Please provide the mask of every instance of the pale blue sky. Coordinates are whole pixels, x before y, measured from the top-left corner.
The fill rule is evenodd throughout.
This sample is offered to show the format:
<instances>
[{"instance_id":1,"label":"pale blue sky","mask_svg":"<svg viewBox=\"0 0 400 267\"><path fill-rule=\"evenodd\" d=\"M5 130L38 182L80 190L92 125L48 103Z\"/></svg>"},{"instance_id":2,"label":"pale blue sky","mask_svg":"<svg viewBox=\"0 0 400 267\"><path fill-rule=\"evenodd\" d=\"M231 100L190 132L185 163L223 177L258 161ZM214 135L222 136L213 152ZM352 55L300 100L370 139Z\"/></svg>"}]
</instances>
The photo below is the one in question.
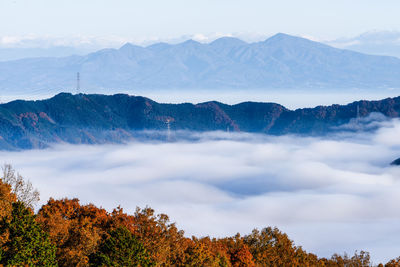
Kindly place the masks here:
<instances>
[{"instance_id":1,"label":"pale blue sky","mask_svg":"<svg viewBox=\"0 0 400 267\"><path fill-rule=\"evenodd\" d=\"M260 0L145 0L139 1L129 0L0 0L0 36L21 36L30 34L42 36L74 36L78 35L105 36L109 35L133 38L170 38L199 33L205 34L218 33L253 33L269 35L278 32L282 32L298 35L307 35L319 38L333 38L356 35L373 29L386 30L400 30L400 20L398 16L400 9L400 1L396 0L283 0L276 1Z\"/></svg>"}]
</instances>

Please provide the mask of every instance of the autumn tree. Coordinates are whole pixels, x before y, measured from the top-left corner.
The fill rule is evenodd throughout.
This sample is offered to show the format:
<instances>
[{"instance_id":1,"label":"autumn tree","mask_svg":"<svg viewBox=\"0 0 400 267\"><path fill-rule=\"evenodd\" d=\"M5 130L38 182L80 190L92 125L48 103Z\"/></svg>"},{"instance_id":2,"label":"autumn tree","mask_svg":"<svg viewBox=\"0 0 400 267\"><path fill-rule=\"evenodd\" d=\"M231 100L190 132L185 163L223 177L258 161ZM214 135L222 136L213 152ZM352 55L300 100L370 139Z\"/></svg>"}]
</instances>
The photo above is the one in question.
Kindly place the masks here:
<instances>
[{"instance_id":1,"label":"autumn tree","mask_svg":"<svg viewBox=\"0 0 400 267\"><path fill-rule=\"evenodd\" d=\"M323 267L325 266L324 262L319 259L317 255L310 253L308 253L300 247L297 247L295 252L294 261L293 260L294 265L308 267L320 266Z\"/></svg>"},{"instance_id":2,"label":"autumn tree","mask_svg":"<svg viewBox=\"0 0 400 267\"><path fill-rule=\"evenodd\" d=\"M249 247L251 252L255 259L258 264L269 266L279 266L288 265L294 266L294 257L296 253L296 249L293 245L292 241L288 238L286 234L282 234L277 228L266 227L260 231L256 229L252 231L251 234L244 237L244 241Z\"/></svg>"},{"instance_id":3,"label":"autumn tree","mask_svg":"<svg viewBox=\"0 0 400 267\"><path fill-rule=\"evenodd\" d=\"M35 266L56 266L55 248L51 243L47 235L35 221L34 216L29 209L25 207L23 203L18 201L12 204L12 211L10 217L3 217L0 223L0 235L6 234L8 238L1 244L0 253L0 264L7 266L20 266L24 265Z\"/></svg>"},{"instance_id":4,"label":"autumn tree","mask_svg":"<svg viewBox=\"0 0 400 267\"><path fill-rule=\"evenodd\" d=\"M362 267L366 267L371 266L370 257L370 256L369 252L364 251L360 251L358 254L357 251L356 251L352 257L351 256L351 260L350 258L352 264L358 266Z\"/></svg>"},{"instance_id":5,"label":"autumn tree","mask_svg":"<svg viewBox=\"0 0 400 267\"><path fill-rule=\"evenodd\" d=\"M229 260L232 266L236 267L243 266L256 266L255 263L254 258L249 249L248 245L244 242L242 236L241 238L240 234L236 234L234 237L224 238L218 240L219 244L225 247L226 252L229 257Z\"/></svg>"},{"instance_id":6,"label":"autumn tree","mask_svg":"<svg viewBox=\"0 0 400 267\"><path fill-rule=\"evenodd\" d=\"M81 206L78 199L64 199L58 200L50 199L47 204L42 206L37 215L37 220L45 231L49 233L51 241L57 246L57 257L59 266L88 266L89 262L89 255L96 252L100 241L107 228L106 226L109 219L108 212L91 204Z\"/></svg>"},{"instance_id":7,"label":"autumn tree","mask_svg":"<svg viewBox=\"0 0 400 267\"><path fill-rule=\"evenodd\" d=\"M7 219L10 219L12 214L12 204L17 201L16 200L16 196L11 191L11 186L5 183L4 184L0 178L0 221ZM0 232L0 263L1 261L4 245L8 240L9 242L9 232L7 231L4 231Z\"/></svg>"},{"instance_id":8,"label":"autumn tree","mask_svg":"<svg viewBox=\"0 0 400 267\"><path fill-rule=\"evenodd\" d=\"M51 240L57 247L57 258L59 266L65 266L114 265L125 265L129 262L135 261L135 257L146 250L149 260L157 266L276 266L369 266L369 254L365 252L356 253L351 257L345 255L341 256L336 254L329 259L319 258L315 254L308 253L301 248L294 245L287 235L275 228L268 227L261 230L255 230L250 234L243 237L238 234L232 237L213 239L206 237L200 239L195 237L187 238L165 214L156 215L151 208L137 209L133 215L127 214L119 207L110 212L91 204L81 205L78 199L65 199L57 200L51 199L39 210L36 220L49 235ZM143 266L147 264L142 262Z\"/></svg>"},{"instance_id":9,"label":"autumn tree","mask_svg":"<svg viewBox=\"0 0 400 267\"><path fill-rule=\"evenodd\" d=\"M174 224L169 222L168 216L164 215L155 215L153 210L149 208L143 209L137 209L134 215L127 215L120 207L110 213L91 204L81 206L78 199L66 199L58 200L50 199L46 205L42 206L38 213L37 220L42 226L45 231L48 232L52 241L57 247L57 255L59 266L87 266L89 263L89 256L97 251L102 238L109 231L120 227L124 227L130 231L144 246L151 256L152 260L159 265L179 265L185 260L185 249L187 248L189 239L183 236L183 231L179 231Z\"/></svg>"},{"instance_id":10,"label":"autumn tree","mask_svg":"<svg viewBox=\"0 0 400 267\"><path fill-rule=\"evenodd\" d=\"M185 252L186 256L183 266L196 266L217 267L221 266L228 267L232 266L230 262L229 256L226 250L227 250L225 246L221 246L219 242L215 239L212 240L208 237L206 237L199 239L195 237L192 237L192 241Z\"/></svg>"},{"instance_id":11,"label":"autumn tree","mask_svg":"<svg viewBox=\"0 0 400 267\"><path fill-rule=\"evenodd\" d=\"M325 263L325 265L330 267L337 266L342 266L367 267L371 266L370 257L369 253L361 250L359 254L357 250L351 258L348 254L344 253L344 255L334 254L332 256L329 260L324 259L320 259Z\"/></svg>"},{"instance_id":12,"label":"autumn tree","mask_svg":"<svg viewBox=\"0 0 400 267\"><path fill-rule=\"evenodd\" d=\"M90 260L90 265L95 266L114 266L119 267L140 266L145 267L154 265L151 261L149 256L146 250L142 244L137 240L129 230L123 227L120 227L116 229L109 232L108 237L101 243L97 252L91 255Z\"/></svg>"},{"instance_id":13,"label":"autumn tree","mask_svg":"<svg viewBox=\"0 0 400 267\"><path fill-rule=\"evenodd\" d=\"M39 264L49 266L53 265L55 259L53 254L54 249L48 240L47 236L34 221L34 216L31 210L38 194L33 188L31 183L25 181L19 174L15 174L15 172L10 165L3 166L3 175L0 179L0 264L6 265Z\"/></svg>"},{"instance_id":14,"label":"autumn tree","mask_svg":"<svg viewBox=\"0 0 400 267\"><path fill-rule=\"evenodd\" d=\"M140 209L138 207L134 215L134 234L145 247L151 256L153 261L162 266L180 265L185 257L185 251L189 243L188 239L184 237L184 231L179 231L174 223L170 223L168 215L163 214L155 215L154 210L150 208Z\"/></svg>"},{"instance_id":15,"label":"autumn tree","mask_svg":"<svg viewBox=\"0 0 400 267\"><path fill-rule=\"evenodd\" d=\"M0 219L6 216L10 216L11 214L12 209L12 205L15 201L16 203L17 198L15 194L11 192L11 187L10 185L5 183L0 179Z\"/></svg>"},{"instance_id":16,"label":"autumn tree","mask_svg":"<svg viewBox=\"0 0 400 267\"><path fill-rule=\"evenodd\" d=\"M23 203L27 207L33 209L34 207L40 199L38 190L33 187L30 181L24 179L20 174L15 172L15 171L10 164L4 164L3 168L3 175L1 178L2 182L10 185L12 193L14 193L19 201Z\"/></svg>"},{"instance_id":17,"label":"autumn tree","mask_svg":"<svg viewBox=\"0 0 400 267\"><path fill-rule=\"evenodd\" d=\"M258 266L324 266L324 263L320 261L316 255L306 252L300 247L296 247L286 234L282 233L279 229L268 227L261 230L254 229L251 234L244 237L244 241L248 246Z\"/></svg>"},{"instance_id":18,"label":"autumn tree","mask_svg":"<svg viewBox=\"0 0 400 267\"><path fill-rule=\"evenodd\" d=\"M395 258L397 259L393 259L389 261L389 262L385 264L385 267L400 267L400 257Z\"/></svg>"}]
</instances>

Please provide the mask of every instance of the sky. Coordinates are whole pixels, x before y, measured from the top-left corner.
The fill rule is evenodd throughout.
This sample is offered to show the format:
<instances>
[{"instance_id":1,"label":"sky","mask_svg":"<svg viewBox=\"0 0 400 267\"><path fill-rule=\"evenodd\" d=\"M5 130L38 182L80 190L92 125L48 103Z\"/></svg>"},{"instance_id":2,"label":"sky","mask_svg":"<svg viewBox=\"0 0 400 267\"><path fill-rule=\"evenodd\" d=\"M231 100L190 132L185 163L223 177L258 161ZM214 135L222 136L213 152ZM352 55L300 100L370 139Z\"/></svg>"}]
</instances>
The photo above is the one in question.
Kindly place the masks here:
<instances>
[{"instance_id":1,"label":"sky","mask_svg":"<svg viewBox=\"0 0 400 267\"><path fill-rule=\"evenodd\" d=\"M150 205L157 213L165 213L188 235L222 237L250 233L252 229L270 226L276 226L303 248L320 256L330 257L334 253L352 253L356 250L370 251L373 262L384 262L399 256L400 220L399 194L400 186L400 167L390 166L390 162L400 156L400 120L385 120L382 115L373 114L358 123L367 129L378 129L374 132L342 132L326 137L301 137L292 135L276 137L255 134L214 132L185 134L199 141L193 142L182 141L165 143L143 142L136 141L125 145L57 145L48 149L17 152L0 152L0 162L11 163L20 174L31 182L41 192L41 204L46 203L49 198L78 197L82 204L93 203L110 211L119 205L132 214L137 206L143 208ZM353 129L355 124L351 122L341 129Z\"/></svg>"},{"instance_id":2,"label":"sky","mask_svg":"<svg viewBox=\"0 0 400 267\"><path fill-rule=\"evenodd\" d=\"M125 0L1 0L0 5L0 37L12 43L19 38L61 38L81 37L80 41L84 42L88 38L102 38L117 41L121 39L134 41L138 43L153 40L171 40L185 36L195 36L199 39L224 35L235 35L250 39L262 36L269 36L278 32L324 39L352 36L375 29L382 30L400 30L400 22L397 17L400 9L400 2L396 0L377 1L373 0L305 0L301 1L293 0L270 1L264 0L150 0L143 1Z\"/></svg>"}]
</instances>

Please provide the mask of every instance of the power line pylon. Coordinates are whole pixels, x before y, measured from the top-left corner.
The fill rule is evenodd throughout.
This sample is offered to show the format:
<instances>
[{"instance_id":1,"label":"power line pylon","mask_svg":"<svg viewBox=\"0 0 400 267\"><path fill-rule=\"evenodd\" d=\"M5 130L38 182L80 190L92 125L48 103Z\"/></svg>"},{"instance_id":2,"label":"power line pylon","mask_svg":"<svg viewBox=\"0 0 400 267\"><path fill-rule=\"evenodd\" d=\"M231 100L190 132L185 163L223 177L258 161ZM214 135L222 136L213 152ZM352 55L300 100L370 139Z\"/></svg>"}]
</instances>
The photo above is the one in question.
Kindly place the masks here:
<instances>
[{"instance_id":1,"label":"power line pylon","mask_svg":"<svg viewBox=\"0 0 400 267\"><path fill-rule=\"evenodd\" d=\"M77 77L76 90L76 94L80 94L80 74L81 73L77 72Z\"/></svg>"},{"instance_id":2,"label":"power line pylon","mask_svg":"<svg viewBox=\"0 0 400 267\"><path fill-rule=\"evenodd\" d=\"M169 118L166 120L167 128L167 141L170 141L171 139L171 133L170 124L171 120Z\"/></svg>"}]
</instances>

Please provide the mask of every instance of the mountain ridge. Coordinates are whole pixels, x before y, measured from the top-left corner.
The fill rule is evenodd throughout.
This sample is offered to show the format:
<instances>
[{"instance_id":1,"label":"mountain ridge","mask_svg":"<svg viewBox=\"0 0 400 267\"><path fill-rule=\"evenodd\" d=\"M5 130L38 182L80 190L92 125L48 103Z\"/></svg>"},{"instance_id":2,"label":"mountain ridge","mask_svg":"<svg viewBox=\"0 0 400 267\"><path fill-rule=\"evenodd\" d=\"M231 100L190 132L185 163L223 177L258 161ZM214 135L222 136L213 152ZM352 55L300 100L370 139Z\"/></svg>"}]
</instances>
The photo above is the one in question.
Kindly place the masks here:
<instances>
[{"instance_id":1,"label":"mountain ridge","mask_svg":"<svg viewBox=\"0 0 400 267\"><path fill-rule=\"evenodd\" d=\"M257 89L262 88L266 90L276 88L317 88L321 90L328 88L343 90L350 88L372 88L376 90L383 88L400 88L400 59L386 56L373 56L347 50L340 49L299 37L279 33L262 42L248 43L236 38L224 37L207 44L200 43L192 40L177 44L160 43L144 47L128 43L117 49L105 49L82 56L72 56L60 58L39 58L0 62L0 89L5 93L47 91L54 93L61 91L71 91L75 89L76 73L80 71L82 87L86 92L103 92L111 93L122 90L147 89L178 89L182 90L201 89Z\"/></svg>"},{"instance_id":2,"label":"mountain ridge","mask_svg":"<svg viewBox=\"0 0 400 267\"><path fill-rule=\"evenodd\" d=\"M359 113L360 118L365 118L377 111L390 118L398 118L400 113L400 97L388 98L377 101L359 101L344 105L318 106L314 108L309 108L290 110L281 105L275 103L247 102L231 105L213 101L196 104L187 103L177 104L162 104L145 97L122 94L109 95L93 94L89 95L83 94L73 95L69 93L61 93L53 97L45 100L27 101L19 100L0 105L0 148L12 150L20 149L44 148L54 143L89 144L122 143L139 138L142 131L165 131L168 122L172 131L229 131L259 133L274 135L294 134L323 135L333 132L342 125L351 123Z\"/></svg>"}]
</instances>

